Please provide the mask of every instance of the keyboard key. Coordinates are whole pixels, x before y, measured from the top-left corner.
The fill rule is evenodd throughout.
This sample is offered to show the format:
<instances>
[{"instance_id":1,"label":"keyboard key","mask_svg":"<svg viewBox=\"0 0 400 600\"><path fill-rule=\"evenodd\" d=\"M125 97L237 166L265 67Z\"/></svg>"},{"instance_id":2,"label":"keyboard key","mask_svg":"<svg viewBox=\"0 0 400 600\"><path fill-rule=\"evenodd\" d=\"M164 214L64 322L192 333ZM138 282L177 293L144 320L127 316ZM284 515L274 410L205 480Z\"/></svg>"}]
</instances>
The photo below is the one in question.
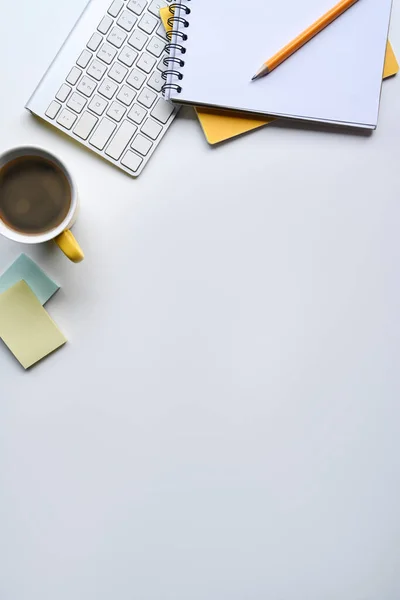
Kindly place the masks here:
<instances>
[{"instance_id":1,"label":"keyboard key","mask_svg":"<svg viewBox=\"0 0 400 600\"><path fill-rule=\"evenodd\" d=\"M60 109L61 109L61 105L58 102L52 101L47 110L45 114L51 119L54 119L57 115Z\"/></svg>"},{"instance_id":2,"label":"keyboard key","mask_svg":"<svg viewBox=\"0 0 400 600\"><path fill-rule=\"evenodd\" d=\"M147 83L148 83L149 87L153 89L157 92L160 92L164 83L160 72L156 71L154 72L153 72Z\"/></svg>"},{"instance_id":3,"label":"keyboard key","mask_svg":"<svg viewBox=\"0 0 400 600\"><path fill-rule=\"evenodd\" d=\"M112 46L106 43L102 45L102 46L97 54L98 59L99 58L107 64L111 64L115 57L117 53L117 50Z\"/></svg>"},{"instance_id":4,"label":"keyboard key","mask_svg":"<svg viewBox=\"0 0 400 600\"><path fill-rule=\"evenodd\" d=\"M90 109L98 115L101 116L104 112L108 105L108 102L101 97L97 95L95 95L91 101L89 105L89 109Z\"/></svg>"},{"instance_id":5,"label":"keyboard key","mask_svg":"<svg viewBox=\"0 0 400 600\"><path fill-rule=\"evenodd\" d=\"M90 39L87 45L88 48L94 52L97 50L103 38L102 37L99 33L95 32Z\"/></svg>"},{"instance_id":6,"label":"keyboard key","mask_svg":"<svg viewBox=\"0 0 400 600\"><path fill-rule=\"evenodd\" d=\"M102 83L98 91L101 94L107 98L110 99L114 96L118 88L118 86L112 81L108 79L105 79Z\"/></svg>"},{"instance_id":7,"label":"keyboard key","mask_svg":"<svg viewBox=\"0 0 400 600\"><path fill-rule=\"evenodd\" d=\"M151 107L154 103L157 97L157 95L153 91L146 87L141 91L141 92L137 100L140 104L144 105L147 108L151 108Z\"/></svg>"},{"instance_id":8,"label":"keyboard key","mask_svg":"<svg viewBox=\"0 0 400 600\"><path fill-rule=\"evenodd\" d=\"M91 96L96 88L97 84L93 80L86 76L84 76L80 81L77 87L77 90L83 94L88 97L92 97Z\"/></svg>"},{"instance_id":9,"label":"keyboard key","mask_svg":"<svg viewBox=\"0 0 400 600\"><path fill-rule=\"evenodd\" d=\"M77 64L81 67L85 69L89 63L92 57L92 53L85 49L81 54L77 61Z\"/></svg>"},{"instance_id":10,"label":"keyboard key","mask_svg":"<svg viewBox=\"0 0 400 600\"><path fill-rule=\"evenodd\" d=\"M139 71L135 69L134 69L129 76L127 80L127 83L133 87L138 90L142 87L143 84L146 79L145 75Z\"/></svg>"},{"instance_id":11,"label":"keyboard key","mask_svg":"<svg viewBox=\"0 0 400 600\"><path fill-rule=\"evenodd\" d=\"M64 84L60 87L60 88L56 95L56 97L60 102L64 102L68 97L71 92L71 88L68 85Z\"/></svg>"},{"instance_id":12,"label":"keyboard key","mask_svg":"<svg viewBox=\"0 0 400 600\"><path fill-rule=\"evenodd\" d=\"M162 0L152 0L148 8L149 11L157 17L159 17L160 11L160 9L165 7L167 3Z\"/></svg>"},{"instance_id":13,"label":"keyboard key","mask_svg":"<svg viewBox=\"0 0 400 600\"><path fill-rule=\"evenodd\" d=\"M112 24L113 24L113 20L110 16L106 15L101 21L97 29L101 33L105 35L109 30Z\"/></svg>"},{"instance_id":14,"label":"keyboard key","mask_svg":"<svg viewBox=\"0 0 400 600\"><path fill-rule=\"evenodd\" d=\"M69 99L67 103L67 106L76 112L81 113L86 103L87 102L85 98L79 94L75 92L74 92Z\"/></svg>"},{"instance_id":15,"label":"keyboard key","mask_svg":"<svg viewBox=\"0 0 400 600\"><path fill-rule=\"evenodd\" d=\"M131 36L128 41L128 44L135 48L136 50L141 51L147 42L148 38L144 33L139 30L135 30L133 34Z\"/></svg>"},{"instance_id":16,"label":"keyboard key","mask_svg":"<svg viewBox=\"0 0 400 600\"><path fill-rule=\"evenodd\" d=\"M118 58L124 64L130 68L133 64L138 55L136 51L132 49L127 46L125 46L121 51Z\"/></svg>"},{"instance_id":17,"label":"keyboard key","mask_svg":"<svg viewBox=\"0 0 400 600\"><path fill-rule=\"evenodd\" d=\"M127 8L133 12L137 15L141 15L143 11L147 4L147 0L130 0L127 6Z\"/></svg>"},{"instance_id":18,"label":"keyboard key","mask_svg":"<svg viewBox=\"0 0 400 600\"><path fill-rule=\"evenodd\" d=\"M59 115L58 119L57 117L57 122L65 128L69 130L71 129L75 122L77 118L77 115L76 115L67 109L63 109Z\"/></svg>"},{"instance_id":19,"label":"keyboard key","mask_svg":"<svg viewBox=\"0 0 400 600\"><path fill-rule=\"evenodd\" d=\"M108 73L108 76L114 80L118 83L121 83L127 74L128 73L128 69L120 64L118 63L114 63L114 64L111 68Z\"/></svg>"},{"instance_id":20,"label":"keyboard key","mask_svg":"<svg viewBox=\"0 0 400 600\"><path fill-rule=\"evenodd\" d=\"M97 123L98 119L90 113L85 111L73 131L77 136L85 140L87 139Z\"/></svg>"},{"instance_id":21,"label":"keyboard key","mask_svg":"<svg viewBox=\"0 0 400 600\"><path fill-rule=\"evenodd\" d=\"M149 137L155 141L160 134L162 130L162 127L152 119L148 118L145 122L141 128L141 131Z\"/></svg>"},{"instance_id":22,"label":"keyboard key","mask_svg":"<svg viewBox=\"0 0 400 600\"><path fill-rule=\"evenodd\" d=\"M148 53L149 52L158 58L159 57L160 57L164 50L166 45L163 41L159 40L157 37L153 37L147 46Z\"/></svg>"},{"instance_id":23,"label":"keyboard key","mask_svg":"<svg viewBox=\"0 0 400 600\"><path fill-rule=\"evenodd\" d=\"M118 122L120 122L126 111L126 108L122 106L122 105L115 101L110 105L110 106L106 114Z\"/></svg>"},{"instance_id":24,"label":"keyboard key","mask_svg":"<svg viewBox=\"0 0 400 600\"><path fill-rule=\"evenodd\" d=\"M66 81L72 85L75 85L79 79L82 73L82 71L76 67L74 66L67 77Z\"/></svg>"},{"instance_id":25,"label":"keyboard key","mask_svg":"<svg viewBox=\"0 0 400 600\"><path fill-rule=\"evenodd\" d=\"M165 56L162 56L162 57L159 62L157 66L157 69L161 72L163 72L168 68L164 63Z\"/></svg>"},{"instance_id":26,"label":"keyboard key","mask_svg":"<svg viewBox=\"0 0 400 600\"><path fill-rule=\"evenodd\" d=\"M152 33L159 22L159 20L152 16L148 14L144 14L138 23L138 27L144 31L145 33L150 34Z\"/></svg>"},{"instance_id":27,"label":"keyboard key","mask_svg":"<svg viewBox=\"0 0 400 600\"><path fill-rule=\"evenodd\" d=\"M158 36L159 36L164 40L167 42L168 41L165 29L163 23L160 23L160 24L156 32Z\"/></svg>"},{"instance_id":28,"label":"keyboard key","mask_svg":"<svg viewBox=\"0 0 400 600\"><path fill-rule=\"evenodd\" d=\"M108 12L113 18L117 17L121 10L124 5L125 4L121 1L123 0L114 0L109 9L108 8Z\"/></svg>"},{"instance_id":29,"label":"keyboard key","mask_svg":"<svg viewBox=\"0 0 400 600\"><path fill-rule=\"evenodd\" d=\"M88 69L87 68L87 73L92 77L97 80L100 81L104 75L107 69L107 68L104 64L97 60L93 60Z\"/></svg>"},{"instance_id":30,"label":"keyboard key","mask_svg":"<svg viewBox=\"0 0 400 600\"><path fill-rule=\"evenodd\" d=\"M153 68L156 63L156 59L150 55L146 53L143 53L139 58L136 64L137 67L143 70L147 74L151 72Z\"/></svg>"},{"instance_id":31,"label":"keyboard key","mask_svg":"<svg viewBox=\"0 0 400 600\"><path fill-rule=\"evenodd\" d=\"M146 156L151 148L153 144L153 143L142 135L138 134L133 141L131 145L131 148L138 152L140 154L144 156Z\"/></svg>"},{"instance_id":32,"label":"keyboard key","mask_svg":"<svg viewBox=\"0 0 400 600\"><path fill-rule=\"evenodd\" d=\"M127 36L127 34L121 29L117 27L114 27L111 31L106 40L118 48L121 48Z\"/></svg>"},{"instance_id":33,"label":"keyboard key","mask_svg":"<svg viewBox=\"0 0 400 600\"><path fill-rule=\"evenodd\" d=\"M159 121L164 124L167 122L171 115L174 111L174 106L170 103L161 98L160 98L155 106L151 112L151 116Z\"/></svg>"},{"instance_id":34,"label":"keyboard key","mask_svg":"<svg viewBox=\"0 0 400 600\"><path fill-rule=\"evenodd\" d=\"M133 124L128 121L124 121L117 132L106 150L106 154L115 160L119 160L121 156L137 129Z\"/></svg>"},{"instance_id":35,"label":"keyboard key","mask_svg":"<svg viewBox=\"0 0 400 600\"><path fill-rule=\"evenodd\" d=\"M132 12L125 10L118 19L117 24L118 25L122 28L128 32L130 32L133 28L137 20L137 17L132 14Z\"/></svg>"},{"instance_id":36,"label":"keyboard key","mask_svg":"<svg viewBox=\"0 0 400 600\"><path fill-rule=\"evenodd\" d=\"M119 92L117 95L117 99L121 102L125 104L126 106L130 106L132 102L136 95L136 91L135 93L131 88L125 85L119 90Z\"/></svg>"},{"instance_id":37,"label":"keyboard key","mask_svg":"<svg viewBox=\"0 0 400 600\"><path fill-rule=\"evenodd\" d=\"M130 151L128 151L123 158L122 157L121 163L132 171L135 172L137 171L143 161L139 156Z\"/></svg>"},{"instance_id":38,"label":"keyboard key","mask_svg":"<svg viewBox=\"0 0 400 600\"><path fill-rule=\"evenodd\" d=\"M89 141L89 143L98 149L103 150L117 126L117 125L105 117L97 128Z\"/></svg>"},{"instance_id":39,"label":"keyboard key","mask_svg":"<svg viewBox=\"0 0 400 600\"><path fill-rule=\"evenodd\" d=\"M134 104L132 108L129 112L127 116L133 121L139 125L140 124L141 124L144 119L147 115L147 111L143 108L137 104Z\"/></svg>"}]
</instances>

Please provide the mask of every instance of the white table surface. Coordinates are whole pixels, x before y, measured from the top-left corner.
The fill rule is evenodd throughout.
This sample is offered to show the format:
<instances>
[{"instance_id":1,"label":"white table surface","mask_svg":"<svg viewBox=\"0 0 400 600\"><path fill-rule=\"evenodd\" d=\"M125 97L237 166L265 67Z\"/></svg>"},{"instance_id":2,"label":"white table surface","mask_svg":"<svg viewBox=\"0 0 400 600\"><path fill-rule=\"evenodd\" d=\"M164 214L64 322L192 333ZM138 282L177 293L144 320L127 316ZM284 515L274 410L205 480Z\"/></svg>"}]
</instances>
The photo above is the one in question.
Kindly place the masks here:
<instances>
[{"instance_id":1,"label":"white table surface","mask_svg":"<svg viewBox=\"0 0 400 600\"><path fill-rule=\"evenodd\" d=\"M0 267L2 271L24 250L63 286L46 307L68 338L68 345L26 373L4 347L0 347L0 600L397 600L400 596L400 378L399 374L400 308L400 78L384 82L379 129L371 136L271 127L212 150L206 143L190 110L176 121L142 176L134 181L23 111L23 106L86 0L4 2L0 27L2 46L0 113L1 149L26 143L44 146L62 157L77 176L83 208L75 232L87 254L84 264L72 265L53 247L28 248L0 239ZM400 4L395 2L391 38L400 54Z\"/></svg>"}]
</instances>

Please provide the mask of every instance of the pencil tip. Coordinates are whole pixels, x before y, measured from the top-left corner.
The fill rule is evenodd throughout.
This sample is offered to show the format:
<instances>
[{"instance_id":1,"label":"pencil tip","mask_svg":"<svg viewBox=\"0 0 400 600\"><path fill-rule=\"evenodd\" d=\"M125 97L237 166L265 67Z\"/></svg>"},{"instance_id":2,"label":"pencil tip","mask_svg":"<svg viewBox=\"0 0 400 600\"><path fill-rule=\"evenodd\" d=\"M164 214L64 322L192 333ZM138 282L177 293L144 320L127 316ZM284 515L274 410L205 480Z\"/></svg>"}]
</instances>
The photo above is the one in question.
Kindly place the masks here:
<instances>
[{"instance_id":1,"label":"pencil tip","mask_svg":"<svg viewBox=\"0 0 400 600\"><path fill-rule=\"evenodd\" d=\"M259 79L263 77L269 73L270 72L269 68L265 65L263 65L257 73L253 76L251 81L254 81Z\"/></svg>"}]
</instances>

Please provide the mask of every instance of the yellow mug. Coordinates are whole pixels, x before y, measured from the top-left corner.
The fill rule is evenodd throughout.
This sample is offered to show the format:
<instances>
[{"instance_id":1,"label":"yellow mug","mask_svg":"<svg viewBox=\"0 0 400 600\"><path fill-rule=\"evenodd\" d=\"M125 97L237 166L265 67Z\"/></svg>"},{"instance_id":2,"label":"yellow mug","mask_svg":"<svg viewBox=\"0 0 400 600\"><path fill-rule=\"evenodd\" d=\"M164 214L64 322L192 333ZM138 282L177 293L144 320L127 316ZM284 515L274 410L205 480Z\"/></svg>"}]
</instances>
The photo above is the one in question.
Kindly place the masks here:
<instances>
[{"instance_id":1,"label":"yellow mug","mask_svg":"<svg viewBox=\"0 0 400 600\"><path fill-rule=\"evenodd\" d=\"M54 163L65 175L69 183L71 200L67 216L58 226L48 231L37 234L29 234L23 233L12 228L0 217L0 234L14 241L27 244L38 244L53 240L70 260L76 263L81 262L84 258L84 254L74 236L70 230L76 220L79 210L79 200L76 186L72 177L69 171L63 163L56 157L45 150L37 147L31 147L28 146L11 149L0 155L0 171L12 161L18 158L30 157L34 156L43 158L47 161Z\"/></svg>"}]
</instances>

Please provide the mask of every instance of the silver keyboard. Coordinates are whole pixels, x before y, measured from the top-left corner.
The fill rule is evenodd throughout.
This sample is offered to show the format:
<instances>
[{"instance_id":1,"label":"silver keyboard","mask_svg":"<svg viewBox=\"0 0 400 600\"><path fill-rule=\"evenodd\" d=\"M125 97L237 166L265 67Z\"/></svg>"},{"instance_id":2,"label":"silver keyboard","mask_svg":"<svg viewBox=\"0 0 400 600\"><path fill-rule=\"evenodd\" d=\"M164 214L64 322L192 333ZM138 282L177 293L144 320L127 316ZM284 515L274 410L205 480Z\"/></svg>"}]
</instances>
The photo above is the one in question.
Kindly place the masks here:
<instances>
[{"instance_id":1,"label":"silver keyboard","mask_svg":"<svg viewBox=\"0 0 400 600\"><path fill-rule=\"evenodd\" d=\"M166 37L159 15L160 8L169 4L173 0L91 0L81 17L26 106L32 112L58 128L134 177L139 175L149 160L175 117L177 110L173 105L163 99L162 92Z\"/></svg>"}]
</instances>

